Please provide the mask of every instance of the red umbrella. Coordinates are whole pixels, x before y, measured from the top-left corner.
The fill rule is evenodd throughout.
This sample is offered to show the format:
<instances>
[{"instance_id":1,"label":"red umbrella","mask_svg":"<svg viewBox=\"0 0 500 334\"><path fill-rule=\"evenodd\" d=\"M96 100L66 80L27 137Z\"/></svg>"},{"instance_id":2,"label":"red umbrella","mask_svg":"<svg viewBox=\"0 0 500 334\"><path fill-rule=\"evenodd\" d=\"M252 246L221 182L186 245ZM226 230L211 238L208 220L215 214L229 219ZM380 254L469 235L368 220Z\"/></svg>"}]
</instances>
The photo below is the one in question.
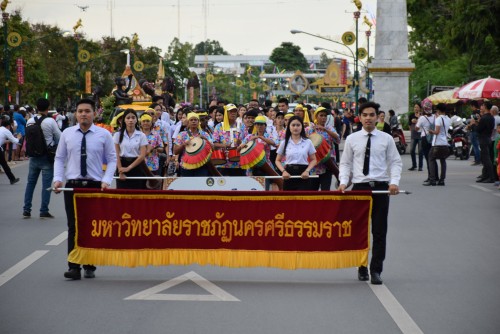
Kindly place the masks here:
<instances>
[{"instance_id":1,"label":"red umbrella","mask_svg":"<svg viewBox=\"0 0 500 334\"><path fill-rule=\"evenodd\" d=\"M488 78L477 80L469 83L463 86L457 91L453 94L455 98L466 99L500 99L500 80L494 78L488 77Z\"/></svg>"}]
</instances>

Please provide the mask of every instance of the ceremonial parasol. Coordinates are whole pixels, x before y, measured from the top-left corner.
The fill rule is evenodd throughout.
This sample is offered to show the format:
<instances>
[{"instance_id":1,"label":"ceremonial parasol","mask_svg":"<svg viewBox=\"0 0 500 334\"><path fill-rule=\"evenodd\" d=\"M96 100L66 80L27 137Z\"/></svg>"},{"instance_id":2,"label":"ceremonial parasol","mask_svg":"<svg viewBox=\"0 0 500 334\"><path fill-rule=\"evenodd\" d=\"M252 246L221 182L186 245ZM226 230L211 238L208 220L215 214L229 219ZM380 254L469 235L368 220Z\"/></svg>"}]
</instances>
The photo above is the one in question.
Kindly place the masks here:
<instances>
[{"instance_id":1,"label":"ceremonial parasol","mask_svg":"<svg viewBox=\"0 0 500 334\"><path fill-rule=\"evenodd\" d=\"M483 79L477 80L469 83L463 86L457 91L455 92L454 97L461 99L500 99L500 80L493 78L489 77Z\"/></svg>"},{"instance_id":2,"label":"ceremonial parasol","mask_svg":"<svg viewBox=\"0 0 500 334\"><path fill-rule=\"evenodd\" d=\"M431 95L426 98L427 99L434 105L436 105L439 103L452 104L456 103L461 100L458 98L454 98L454 94L458 89L459 88L454 88L456 89L442 91Z\"/></svg>"}]
</instances>

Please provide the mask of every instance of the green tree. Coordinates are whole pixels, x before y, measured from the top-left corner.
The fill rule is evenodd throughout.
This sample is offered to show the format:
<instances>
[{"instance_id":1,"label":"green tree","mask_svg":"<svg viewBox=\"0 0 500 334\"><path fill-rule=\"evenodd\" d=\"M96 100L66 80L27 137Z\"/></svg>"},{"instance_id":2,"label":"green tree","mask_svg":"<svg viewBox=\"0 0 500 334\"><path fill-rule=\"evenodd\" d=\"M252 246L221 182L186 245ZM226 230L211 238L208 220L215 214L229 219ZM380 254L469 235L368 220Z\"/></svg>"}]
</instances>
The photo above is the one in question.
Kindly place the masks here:
<instances>
[{"instance_id":1,"label":"green tree","mask_svg":"<svg viewBox=\"0 0 500 334\"><path fill-rule=\"evenodd\" d=\"M409 36L409 46L411 57L417 68L411 76L412 88L411 94L424 98L426 94L427 81L434 85L458 85L487 76L500 77L500 59L497 55L500 50L500 28L495 20L500 14L500 2L496 1L466 0L434 0L407 0L408 14L408 24L412 27Z\"/></svg>"},{"instance_id":2,"label":"green tree","mask_svg":"<svg viewBox=\"0 0 500 334\"><path fill-rule=\"evenodd\" d=\"M208 40L204 41L203 41L195 45L193 51L195 55L229 55L229 53L223 49L219 42L215 40L206 39Z\"/></svg>"},{"instance_id":3,"label":"green tree","mask_svg":"<svg viewBox=\"0 0 500 334\"><path fill-rule=\"evenodd\" d=\"M298 70L305 71L308 69L308 65L307 61L305 57L300 50L300 47L295 45L290 42L283 42L280 47L274 48L269 59L276 64L280 69L285 69L288 71L294 71Z\"/></svg>"}]
</instances>

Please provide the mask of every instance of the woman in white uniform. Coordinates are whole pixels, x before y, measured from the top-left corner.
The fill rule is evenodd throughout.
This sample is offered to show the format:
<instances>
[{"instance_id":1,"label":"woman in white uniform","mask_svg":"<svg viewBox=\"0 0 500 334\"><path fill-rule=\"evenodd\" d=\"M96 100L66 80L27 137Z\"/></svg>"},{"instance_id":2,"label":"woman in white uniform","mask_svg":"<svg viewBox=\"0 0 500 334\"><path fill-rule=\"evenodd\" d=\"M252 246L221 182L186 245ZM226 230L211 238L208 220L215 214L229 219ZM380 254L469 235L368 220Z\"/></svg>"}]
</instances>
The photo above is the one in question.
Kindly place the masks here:
<instances>
[{"instance_id":1,"label":"woman in white uniform","mask_svg":"<svg viewBox=\"0 0 500 334\"><path fill-rule=\"evenodd\" d=\"M312 142L306 136L303 122L301 117L297 116L292 116L289 120L285 135L285 139L280 145L277 151L276 165L282 173L284 180L283 190L312 190L309 178L309 174L311 170L317 163L315 155L316 151ZM295 176L300 175L301 179L291 179L290 176ZM284 167L282 163L284 157L286 159Z\"/></svg>"},{"instance_id":2,"label":"woman in white uniform","mask_svg":"<svg viewBox=\"0 0 500 334\"><path fill-rule=\"evenodd\" d=\"M147 176L144 170L148 141L146 135L139 130L137 114L133 109L128 109L124 112L123 119L124 126L121 127L120 131L115 133L113 138L117 155L117 171L120 178L116 181L117 185L117 189L146 189L146 180L126 180L126 177L139 176Z\"/></svg>"}]
</instances>

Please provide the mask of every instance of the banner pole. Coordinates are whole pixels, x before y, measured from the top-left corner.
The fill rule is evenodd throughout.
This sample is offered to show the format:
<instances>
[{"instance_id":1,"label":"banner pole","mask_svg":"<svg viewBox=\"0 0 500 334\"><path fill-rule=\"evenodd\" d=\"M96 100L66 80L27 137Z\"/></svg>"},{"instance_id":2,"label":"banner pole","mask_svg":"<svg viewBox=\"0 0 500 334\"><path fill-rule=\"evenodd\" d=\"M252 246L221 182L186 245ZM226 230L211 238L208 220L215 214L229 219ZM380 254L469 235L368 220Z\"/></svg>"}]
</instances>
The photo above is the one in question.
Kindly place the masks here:
<instances>
[{"instance_id":1,"label":"banner pole","mask_svg":"<svg viewBox=\"0 0 500 334\"><path fill-rule=\"evenodd\" d=\"M372 191L373 194L390 194L390 192L388 191ZM61 191L72 191L76 188L59 188L56 190ZM406 195L412 194L410 191L402 190L401 191L400 189L399 194L408 194ZM54 191L57 189L50 187L45 190L49 191ZM113 190L116 188L108 188ZM172 190L168 190L168 192L172 192ZM97 187L96 189L98 189ZM334 191L336 191L335 189ZM348 190L347 192L349 192Z\"/></svg>"}]
</instances>

